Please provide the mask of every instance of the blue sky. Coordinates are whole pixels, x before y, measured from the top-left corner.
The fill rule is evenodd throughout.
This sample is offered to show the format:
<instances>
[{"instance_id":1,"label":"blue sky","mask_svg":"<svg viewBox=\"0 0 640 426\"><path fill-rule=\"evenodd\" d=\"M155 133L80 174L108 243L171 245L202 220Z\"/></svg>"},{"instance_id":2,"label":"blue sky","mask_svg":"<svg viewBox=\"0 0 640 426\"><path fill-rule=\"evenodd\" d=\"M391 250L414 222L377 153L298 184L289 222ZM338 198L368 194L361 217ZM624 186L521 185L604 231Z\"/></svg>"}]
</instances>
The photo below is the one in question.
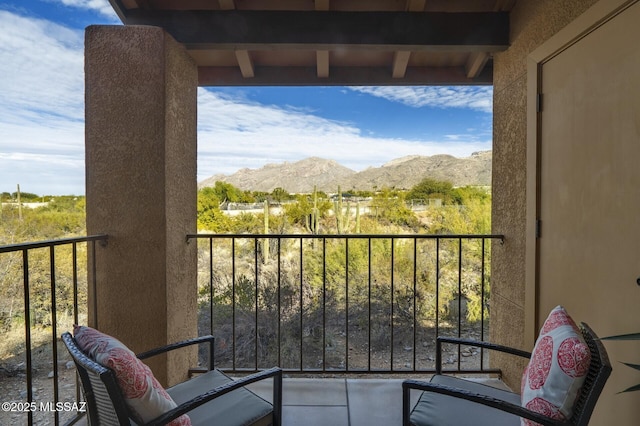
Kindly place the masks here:
<instances>
[{"instance_id":1,"label":"blue sky","mask_svg":"<svg viewBox=\"0 0 640 426\"><path fill-rule=\"evenodd\" d=\"M377 167L402 156L446 154L465 157L476 151L491 149L492 125L492 87L454 87L201 87L198 92L198 182L217 173L230 174L242 168L258 168L270 163L293 162L312 156L332 159L356 171L372 166ZM83 49L84 27L93 24L121 24L106 0L18 0L0 2L0 157L0 191L14 192L19 183L22 191L43 195L84 194L84 92Z\"/></svg>"}]
</instances>

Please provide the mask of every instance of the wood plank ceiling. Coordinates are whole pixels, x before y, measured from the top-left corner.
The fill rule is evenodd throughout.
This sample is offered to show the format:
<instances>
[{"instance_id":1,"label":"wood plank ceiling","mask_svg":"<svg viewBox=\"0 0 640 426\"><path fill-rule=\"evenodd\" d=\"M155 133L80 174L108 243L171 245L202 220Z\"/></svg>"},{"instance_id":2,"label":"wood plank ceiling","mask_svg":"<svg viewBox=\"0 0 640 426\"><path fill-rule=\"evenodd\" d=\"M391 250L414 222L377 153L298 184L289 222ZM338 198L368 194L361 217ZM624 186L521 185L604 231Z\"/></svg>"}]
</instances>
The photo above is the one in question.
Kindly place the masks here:
<instances>
[{"instance_id":1,"label":"wood plank ceiling","mask_svg":"<svg viewBox=\"0 0 640 426\"><path fill-rule=\"evenodd\" d=\"M150 25L162 27L184 46L198 65L200 86L282 85L419 85L492 84L492 54L507 49L509 42L509 12L517 0L109 0L124 25Z\"/></svg>"}]
</instances>

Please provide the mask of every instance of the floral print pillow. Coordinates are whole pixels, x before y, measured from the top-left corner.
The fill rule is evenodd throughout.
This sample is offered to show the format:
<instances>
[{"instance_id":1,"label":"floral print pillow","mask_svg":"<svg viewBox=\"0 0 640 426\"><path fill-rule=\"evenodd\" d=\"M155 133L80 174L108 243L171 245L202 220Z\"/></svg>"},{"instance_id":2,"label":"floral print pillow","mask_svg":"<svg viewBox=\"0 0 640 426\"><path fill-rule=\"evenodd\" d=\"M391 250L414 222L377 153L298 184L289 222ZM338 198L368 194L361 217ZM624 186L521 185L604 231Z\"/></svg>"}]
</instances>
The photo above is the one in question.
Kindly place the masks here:
<instances>
[{"instance_id":1,"label":"floral print pillow","mask_svg":"<svg viewBox=\"0 0 640 426\"><path fill-rule=\"evenodd\" d=\"M521 387L522 406L554 419L565 420L571 418L573 407L588 372L591 358L591 353L575 323L562 306L558 306L552 310L544 323L534 348L529 364L524 372ZM538 424L527 419L522 419L522 424L527 426Z\"/></svg>"},{"instance_id":2,"label":"floral print pillow","mask_svg":"<svg viewBox=\"0 0 640 426\"><path fill-rule=\"evenodd\" d=\"M128 406L135 415L138 421L145 423L178 406L153 375L149 367L137 358L134 353L118 340L90 327L74 325L74 336L78 345L87 355L100 364L113 370ZM190 419L186 414L168 424L172 426L187 426L191 425Z\"/></svg>"}]
</instances>

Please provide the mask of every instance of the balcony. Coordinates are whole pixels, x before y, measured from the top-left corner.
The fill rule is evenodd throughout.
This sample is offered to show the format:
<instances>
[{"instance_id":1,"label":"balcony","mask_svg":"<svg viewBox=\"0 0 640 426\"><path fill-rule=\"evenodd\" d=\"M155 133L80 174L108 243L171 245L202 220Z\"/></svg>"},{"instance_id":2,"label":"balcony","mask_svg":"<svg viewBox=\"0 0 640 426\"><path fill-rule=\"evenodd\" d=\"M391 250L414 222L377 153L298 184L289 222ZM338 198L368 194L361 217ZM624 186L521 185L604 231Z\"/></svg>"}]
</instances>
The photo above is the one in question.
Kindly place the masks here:
<instances>
[{"instance_id":1,"label":"balcony","mask_svg":"<svg viewBox=\"0 0 640 426\"><path fill-rule=\"evenodd\" d=\"M187 235L187 244L198 244L198 333L216 335L215 366L235 376L277 365L285 369L284 424L300 424L300 418L322 421L330 416L338 424L399 424L401 401L400 383L404 377L426 377L434 372L435 338L439 335L467 336L484 340L490 325L490 246L502 242L502 235ZM100 283L95 273L97 244L109 251L107 235L85 237L0 247L0 262L15 271L1 279L18 276L20 282L11 283L16 289L16 301L9 316L3 310L4 328L22 336L17 357L2 360L5 376L2 401L46 403L80 401L81 395L67 355L57 338L74 323L94 323L90 316L99 302L93 298ZM484 379L495 379L501 372L489 368L488 354L463 347L447 348L445 363L453 373L480 373ZM0 423L64 424L78 413L38 411L19 413L0 412ZM383 410L372 410L368 401L381 394L388 403ZM269 393L258 386L255 391Z\"/></svg>"}]
</instances>

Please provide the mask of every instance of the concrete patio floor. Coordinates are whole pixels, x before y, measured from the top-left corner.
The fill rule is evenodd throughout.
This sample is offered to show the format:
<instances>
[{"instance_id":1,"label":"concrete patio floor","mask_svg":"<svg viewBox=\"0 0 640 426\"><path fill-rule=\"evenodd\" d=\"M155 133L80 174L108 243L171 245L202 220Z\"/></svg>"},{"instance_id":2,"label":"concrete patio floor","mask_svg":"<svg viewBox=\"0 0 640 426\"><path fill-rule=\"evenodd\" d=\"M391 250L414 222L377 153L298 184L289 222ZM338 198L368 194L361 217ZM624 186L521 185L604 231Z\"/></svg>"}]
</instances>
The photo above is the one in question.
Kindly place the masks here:
<instances>
[{"instance_id":1,"label":"concrete patio floor","mask_svg":"<svg viewBox=\"0 0 640 426\"><path fill-rule=\"evenodd\" d=\"M392 378L293 378L285 377L283 381L283 401L282 426L402 426L402 379ZM272 381L266 380L246 386L265 400L272 402ZM511 390L497 378L480 377L467 378L495 387ZM417 401L419 392L412 392L411 401L412 407ZM86 418L82 418L76 425L86 426ZM412 378L428 380L430 377L414 377Z\"/></svg>"},{"instance_id":2,"label":"concrete patio floor","mask_svg":"<svg viewBox=\"0 0 640 426\"><path fill-rule=\"evenodd\" d=\"M400 426L402 422L402 379L390 378L323 378L319 379L299 378L283 378L283 426ZM265 399L271 401L271 384L267 381L253 384L249 388ZM474 379L493 386L508 389L500 380L491 378ZM412 405L416 403L419 392L412 392Z\"/></svg>"}]
</instances>

